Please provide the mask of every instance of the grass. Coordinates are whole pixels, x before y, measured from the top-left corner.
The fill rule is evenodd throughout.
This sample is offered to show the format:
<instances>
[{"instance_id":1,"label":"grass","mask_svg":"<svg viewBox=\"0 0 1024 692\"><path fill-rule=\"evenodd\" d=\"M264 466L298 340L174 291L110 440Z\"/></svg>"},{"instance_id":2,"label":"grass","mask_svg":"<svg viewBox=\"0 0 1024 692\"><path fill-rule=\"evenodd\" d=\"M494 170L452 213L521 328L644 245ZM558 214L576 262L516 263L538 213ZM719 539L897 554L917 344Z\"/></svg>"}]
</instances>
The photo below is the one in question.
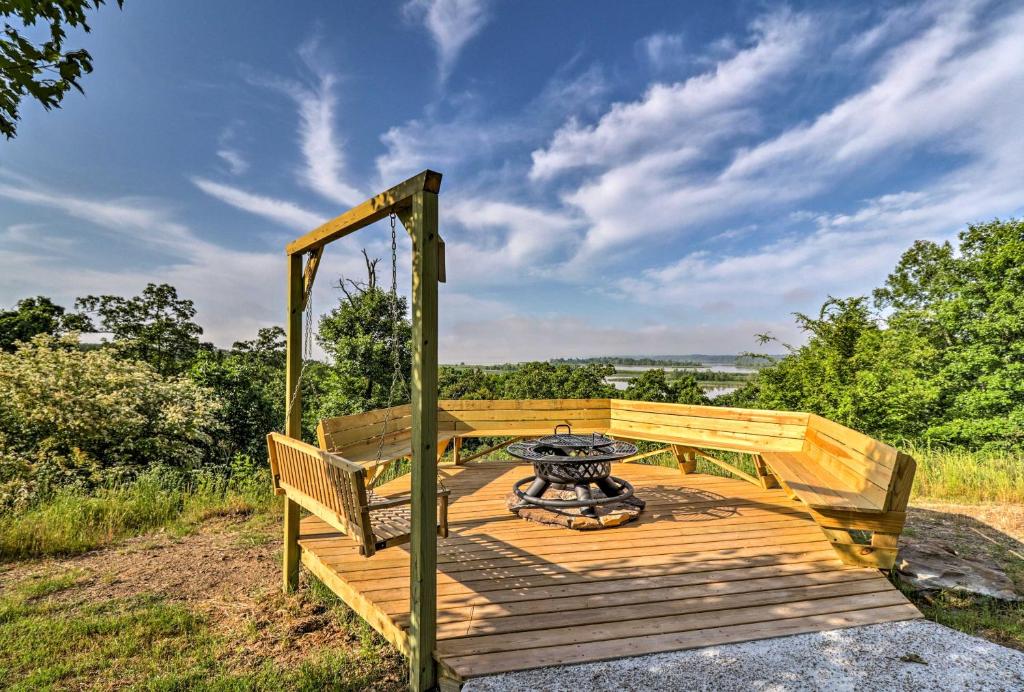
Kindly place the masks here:
<instances>
[{"instance_id":1,"label":"grass","mask_svg":"<svg viewBox=\"0 0 1024 692\"><path fill-rule=\"evenodd\" d=\"M900 582L894 571L890 578L919 609L926 618L956 630L984 638L1002 645L1024 651L1024 602L1012 602L954 591L944 591L933 593L916 592Z\"/></svg>"},{"instance_id":2,"label":"grass","mask_svg":"<svg viewBox=\"0 0 1024 692\"><path fill-rule=\"evenodd\" d=\"M0 595L0 689L31 690L59 688L96 689L128 686L144 690L361 690L395 686L394 672L380 662L387 649L371 629L352 615L325 587L314 584L309 597L323 599L337 616L350 621L361 643L357 652L331 651L317 655L291 670L268 661L252 669L232 669L225 640L213 632L207 619L183 606L149 594L92 603L75 599L74 590L82 575L73 570L58 575L25 580Z\"/></svg>"},{"instance_id":3,"label":"grass","mask_svg":"<svg viewBox=\"0 0 1024 692\"><path fill-rule=\"evenodd\" d=\"M88 493L69 489L22 512L6 516L0 522L0 561L33 557L76 554L114 543L125 538L162 528L184 534L209 517L270 511L275 504L268 475L264 472L228 478L209 474L185 482L157 473L146 474L134 482Z\"/></svg>"},{"instance_id":4,"label":"grass","mask_svg":"<svg viewBox=\"0 0 1024 692\"><path fill-rule=\"evenodd\" d=\"M1024 504L1024 456L1005 452L978 452L961 449L941 449L910 445L905 449L918 463L914 486L914 497L965 504L998 503Z\"/></svg>"}]
</instances>

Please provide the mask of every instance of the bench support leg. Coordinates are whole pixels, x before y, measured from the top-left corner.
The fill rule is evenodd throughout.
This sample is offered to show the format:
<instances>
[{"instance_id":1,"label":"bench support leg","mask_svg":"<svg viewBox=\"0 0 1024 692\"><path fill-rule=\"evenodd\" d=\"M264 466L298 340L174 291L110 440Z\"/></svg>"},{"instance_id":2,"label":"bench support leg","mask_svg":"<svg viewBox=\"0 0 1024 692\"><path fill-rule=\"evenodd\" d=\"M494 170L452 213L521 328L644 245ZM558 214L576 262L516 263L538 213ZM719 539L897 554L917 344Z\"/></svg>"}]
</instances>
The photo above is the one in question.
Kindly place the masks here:
<instances>
[{"instance_id":1,"label":"bench support leg","mask_svg":"<svg viewBox=\"0 0 1024 692\"><path fill-rule=\"evenodd\" d=\"M697 457L695 453L679 445L671 445L673 455L675 456L679 470L683 474L691 474L696 472Z\"/></svg>"},{"instance_id":2,"label":"bench support leg","mask_svg":"<svg viewBox=\"0 0 1024 692\"><path fill-rule=\"evenodd\" d=\"M284 510L283 563L283 589L285 593L294 592L298 587L299 575L300 548L298 543L300 515L300 506L295 502L286 498Z\"/></svg>"},{"instance_id":3,"label":"bench support leg","mask_svg":"<svg viewBox=\"0 0 1024 692\"><path fill-rule=\"evenodd\" d=\"M780 488L779 483L776 477L771 471L764 460L760 455L754 455L753 459L757 476L761 484L764 489L769 489Z\"/></svg>"}]
</instances>

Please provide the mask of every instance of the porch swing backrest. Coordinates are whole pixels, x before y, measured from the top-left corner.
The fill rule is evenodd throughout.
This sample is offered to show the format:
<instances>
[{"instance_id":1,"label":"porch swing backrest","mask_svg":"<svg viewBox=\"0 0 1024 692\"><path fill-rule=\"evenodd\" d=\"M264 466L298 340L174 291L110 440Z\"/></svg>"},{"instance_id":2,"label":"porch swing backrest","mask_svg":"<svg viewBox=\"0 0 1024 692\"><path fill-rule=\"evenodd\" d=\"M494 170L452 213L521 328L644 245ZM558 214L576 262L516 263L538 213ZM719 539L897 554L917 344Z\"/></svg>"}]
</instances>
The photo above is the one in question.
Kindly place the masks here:
<instances>
[{"instance_id":1,"label":"porch swing backrest","mask_svg":"<svg viewBox=\"0 0 1024 692\"><path fill-rule=\"evenodd\" d=\"M334 454L275 432L267 436L270 465L275 492L285 496L353 540L362 556L370 557L379 550L409 542L412 528L410 496L374 498L367 491L366 476L362 467ZM437 494L438 535L445 536L449 533L447 514L449 491L443 488Z\"/></svg>"}]
</instances>

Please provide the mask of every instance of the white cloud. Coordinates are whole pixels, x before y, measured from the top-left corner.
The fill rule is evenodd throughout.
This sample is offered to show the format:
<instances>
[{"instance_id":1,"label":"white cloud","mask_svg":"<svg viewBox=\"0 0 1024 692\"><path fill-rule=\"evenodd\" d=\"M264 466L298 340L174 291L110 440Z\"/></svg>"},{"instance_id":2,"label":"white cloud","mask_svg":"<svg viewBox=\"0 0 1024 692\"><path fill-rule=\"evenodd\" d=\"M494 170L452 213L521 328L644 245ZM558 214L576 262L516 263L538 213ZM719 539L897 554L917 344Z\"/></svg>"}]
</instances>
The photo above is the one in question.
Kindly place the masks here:
<instances>
[{"instance_id":1,"label":"white cloud","mask_svg":"<svg viewBox=\"0 0 1024 692\"><path fill-rule=\"evenodd\" d=\"M225 203L249 213L269 219L286 227L297 235L304 233L315 228L330 218L305 209L290 201L254 194L229 185L219 183L195 176L191 181L203 192Z\"/></svg>"},{"instance_id":2,"label":"white cloud","mask_svg":"<svg viewBox=\"0 0 1024 692\"><path fill-rule=\"evenodd\" d=\"M465 281L494 285L521 282L526 275L551 277L551 267L557 264L568 248L575 246L582 228L580 220L553 210L528 206L523 204L479 198L456 198L445 199L443 225L453 222L460 226L460 233L446 234L446 248L448 255L448 273L454 282Z\"/></svg>"},{"instance_id":3,"label":"white cloud","mask_svg":"<svg viewBox=\"0 0 1024 692\"><path fill-rule=\"evenodd\" d=\"M275 89L289 97L298 108L299 122L298 135L304 164L299 173L300 182L330 201L349 206L357 205L367 196L347 179L345 149L335 129L338 104L336 89L339 79L337 75L324 67L327 62L320 49L318 37L314 37L299 47L299 57L312 76L312 83L265 76L251 76L250 81L257 85Z\"/></svg>"},{"instance_id":4,"label":"white cloud","mask_svg":"<svg viewBox=\"0 0 1024 692\"><path fill-rule=\"evenodd\" d=\"M438 53L438 70L440 82L446 82L451 73L457 59L465 44L479 33L489 20L487 4L486 0L410 0L402 7L404 16L410 21L421 21L430 34Z\"/></svg>"},{"instance_id":5,"label":"white cloud","mask_svg":"<svg viewBox=\"0 0 1024 692\"><path fill-rule=\"evenodd\" d=\"M804 54L813 26L806 16L782 14L760 20L752 25L753 44L718 63L711 70L678 83L653 85L639 101L616 103L593 127L571 120L558 130L547 147L533 151L532 179L545 180L573 168L629 163L652 149L669 150L674 148L697 149L721 137L749 129L756 122L751 111L742 109L770 88L772 78L792 68Z\"/></svg>"},{"instance_id":6,"label":"white cloud","mask_svg":"<svg viewBox=\"0 0 1024 692\"><path fill-rule=\"evenodd\" d=\"M218 138L218 148L215 153L226 165L229 173L236 176L243 174L249 169L249 162L244 156L233 144L236 137L236 125L232 125L223 129Z\"/></svg>"},{"instance_id":7,"label":"white cloud","mask_svg":"<svg viewBox=\"0 0 1024 692\"><path fill-rule=\"evenodd\" d=\"M639 42L639 46L646 61L656 70L665 70L680 66L686 62L684 37L680 34L672 34L664 32L659 32L646 37Z\"/></svg>"},{"instance_id":8,"label":"white cloud","mask_svg":"<svg viewBox=\"0 0 1024 692\"><path fill-rule=\"evenodd\" d=\"M980 23L967 9L937 13L931 26L891 49L870 69L873 81L806 124L801 124L749 148L737 148L731 161L720 171L684 169L681 163L696 155L684 145L639 147L636 161L611 166L564 197L592 220L580 257L593 257L616 245L659 234L683 235L700 224L781 207L832 190L844 175L874 175L870 166L910 152L958 155L970 162L986 162L977 171L995 168L1008 151L1020 151L1022 141L1005 136L1024 115L1024 43L1018 39L1024 29L1024 11L993 22ZM954 225L965 219L955 216L947 221ZM633 119L629 125L639 127L642 121Z\"/></svg>"}]
</instances>

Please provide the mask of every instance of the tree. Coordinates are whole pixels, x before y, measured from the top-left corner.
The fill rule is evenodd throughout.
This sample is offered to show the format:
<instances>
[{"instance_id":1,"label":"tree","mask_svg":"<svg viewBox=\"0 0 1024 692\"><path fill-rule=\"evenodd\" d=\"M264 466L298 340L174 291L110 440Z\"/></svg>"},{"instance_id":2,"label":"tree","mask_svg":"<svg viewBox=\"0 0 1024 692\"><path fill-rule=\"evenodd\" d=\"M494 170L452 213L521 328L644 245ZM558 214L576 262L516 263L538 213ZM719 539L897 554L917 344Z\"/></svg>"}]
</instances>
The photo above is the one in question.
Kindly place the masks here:
<instances>
[{"instance_id":1,"label":"tree","mask_svg":"<svg viewBox=\"0 0 1024 692\"><path fill-rule=\"evenodd\" d=\"M557 365L547 362L530 362L521 364L514 369L495 376L495 389L499 398L510 399L581 398L611 398L617 396L615 389L607 383L605 378L615 372L614 366L597 363L580 366L573 366L565 364Z\"/></svg>"},{"instance_id":2,"label":"tree","mask_svg":"<svg viewBox=\"0 0 1024 692\"><path fill-rule=\"evenodd\" d=\"M69 331L88 328L88 321L75 314L65 314L65 308L52 302L50 298L43 296L19 300L14 310L0 311L0 350L14 352L16 342L26 342L36 335L42 334L54 336Z\"/></svg>"},{"instance_id":3,"label":"tree","mask_svg":"<svg viewBox=\"0 0 1024 692\"><path fill-rule=\"evenodd\" d=\"M218 439L221 456L228 459L237 453L247 455L252 459L261 459L265 453L265 436L269 431L280 429L284 418L285 332L280 327L260 328L256 340L236 342L230 351L213 349L200 351L190 369L190 376L196 383L214 392L222 404L218 417L226 433Z\"/></svg>"},{"instance_id":4,"label":"tree","mask_svg":"<svg viewBox=\"0 0 1024 692\"><path fill-rule=\"evenodd\" d=\"M405 298L383 290L377 286L376 271L377 260L370 260L364 251L368 278L364 283L342 277L336 286L342 293L337 306L320 319L317 337L318 342L331 359L331 366L326 375L320 413L321 417L353 413L387 406L389 399L393 405L409 401L408 380L411 367L411 325L407 317L408 306ZM397 347L399 383L391 390L396 369L394 352Z\"/></svg>"},{"instance_id":5,"label":"tree","mask_svg":"<svg viewBox=\"0 0 1024 692\"><path fill-rule=\"evenodd\" d=\"M85 49L63 50L67 28L79 28L88 33L87 10L101 7L106 0L0 0L0 15L5 19L0 45L0 132L9 139L15 137L21 102L24 97L31 96L47 110L59 108L64 97L72 88L82 93L80 81L83 74L92 73L92 56ZM48 39L39 45L25 37L26 30L38 23L48 25ZM8 21L13 17L21 24L20 30ZM123 7L123 0L117 0L118 7Z\"/></svg>"},{"instance_id":6,"label":"tree","mask_svg":"<svg viewBox=\"0 0 1024 692\"><path fill-rule=\"evenodd\" d=\"M443 366L439 370L438 379L439 399L461 399L482 400L499 398L495 391L496 378L489 375L479 368L471 368Z\"/></svg>"},{"instance_id":7,"label":"tree","mask_svg":"<svg viewBox=\"0 0 1024 692\"><path fill-rule=\"evenodd\" d=\"M633 400L700 405L710 405L710 400L692 375L682 374L670 382L664 369L648 369L630 380L623 397Z\"/></svg>"},{"instance_id":8,"label":"tree","mask_svg":"<svg viewBox=\"0 0 1024 692\"><path fill-rule=\"evenodd\" d=\"M198 337L204 330L192 320L196 313L193 301L179 298L176 289L168 284L148 284L140 296L129 298L110 295L82 297L76 301L76 308L98 315L102 331L113 333L115 350L123 357L142 361L150 364L162 375L178 374L188 369L200 348Z\"/></svg>"}]
</instances>

